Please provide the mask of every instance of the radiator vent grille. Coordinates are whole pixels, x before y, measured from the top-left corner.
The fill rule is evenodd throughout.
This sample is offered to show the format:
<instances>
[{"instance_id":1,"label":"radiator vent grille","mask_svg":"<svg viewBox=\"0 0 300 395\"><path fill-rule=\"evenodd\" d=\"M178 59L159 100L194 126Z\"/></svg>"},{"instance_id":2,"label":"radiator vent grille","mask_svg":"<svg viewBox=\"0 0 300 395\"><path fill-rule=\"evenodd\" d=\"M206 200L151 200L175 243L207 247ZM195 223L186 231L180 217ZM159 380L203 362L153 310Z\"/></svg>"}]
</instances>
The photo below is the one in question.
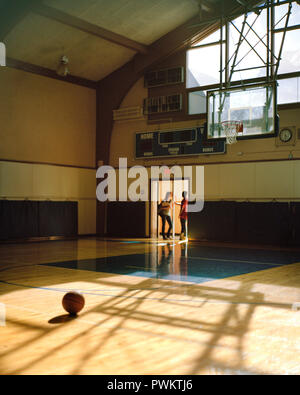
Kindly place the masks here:
<instances>
[{"instance_id":1,"label":"radiator vent grille","mask_svg":"<svg viewBox=\"0 0 300 395\"><path fill-rule=\"evenodd\" d=\"M130 120L143 119L143 111L142 107L138 106L134 106L130 107L126 107L118 109L113 111L113 119L116 121L123 121Z\"/></svg>"},{"instance_id":2,"label":"radiator vent grille","mask_svg":"<svg viewBox=\"0 0 300 395\"><path fill-rule=\"evenodd\" d=\"M182 94L177 94L173 95L156 97L152 97L145 99L144 100L144 114L153 114L169 112L177 112L182 110Z\"/></svg>"},{"instance_id":3,"label":"radiator vent grille","mask_svg":"<svg viewBox=\"0 0 300 395\"><path fill-rule=\"evenodd\" d=\"M169 85L181 83L185 82L184 81L184 68L182 67L174 67L176 68L163 69L161 70L151 71L145 74L144 79L144 83L145 87L153 87Z\"/></svg>"}]
</instances>

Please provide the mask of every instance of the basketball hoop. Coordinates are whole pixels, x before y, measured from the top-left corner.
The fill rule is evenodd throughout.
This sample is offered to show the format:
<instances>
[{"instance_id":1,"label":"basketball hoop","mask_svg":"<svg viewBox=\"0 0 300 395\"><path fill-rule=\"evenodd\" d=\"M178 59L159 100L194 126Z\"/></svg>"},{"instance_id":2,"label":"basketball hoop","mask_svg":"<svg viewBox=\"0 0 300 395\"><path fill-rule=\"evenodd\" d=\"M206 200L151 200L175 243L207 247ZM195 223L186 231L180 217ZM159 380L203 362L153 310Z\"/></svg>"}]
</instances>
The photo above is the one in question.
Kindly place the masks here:
<instances>
[{"instance_id":1,"label":"basketball hoop","mask_svg":"<svg viewBox=\"0 0 300 395\"><path fill-rule=\"evenodd\" d=\"M222 128L224 131L226 138L226 143L229 144L233 144L237 142L237 134L243 132L243 122L239 121L224 121L220 124L222 124Z\"/></svg>"}]
</instances>

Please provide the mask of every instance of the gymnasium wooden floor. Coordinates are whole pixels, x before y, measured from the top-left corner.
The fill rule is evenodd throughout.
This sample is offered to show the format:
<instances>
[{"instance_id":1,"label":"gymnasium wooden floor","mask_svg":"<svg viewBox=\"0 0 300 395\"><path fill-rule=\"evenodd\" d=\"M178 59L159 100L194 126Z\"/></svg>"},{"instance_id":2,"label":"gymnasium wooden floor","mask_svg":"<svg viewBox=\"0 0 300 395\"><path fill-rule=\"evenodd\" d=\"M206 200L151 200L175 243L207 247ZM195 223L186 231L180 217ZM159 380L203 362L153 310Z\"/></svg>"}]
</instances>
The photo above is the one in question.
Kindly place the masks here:
<instances>
[{"instance_id":1,"label":"gymnasium wooden floor","mask_svg":"<svg viewBox=\"0 0 300 395\"><path fill-rule=\"evenodd\" d=\"M154 374L300 374L300 253L279 250L249 249L239 249L180 243L160 243L154 240L148 242L89 239L82 240L0 245L0 302L6 307L5 326L0 326L0 374ZM62 295L69 290L82 290L86 301L85 309L74 320L68 317L61 304Z\"/></svg>"}]
</instances>

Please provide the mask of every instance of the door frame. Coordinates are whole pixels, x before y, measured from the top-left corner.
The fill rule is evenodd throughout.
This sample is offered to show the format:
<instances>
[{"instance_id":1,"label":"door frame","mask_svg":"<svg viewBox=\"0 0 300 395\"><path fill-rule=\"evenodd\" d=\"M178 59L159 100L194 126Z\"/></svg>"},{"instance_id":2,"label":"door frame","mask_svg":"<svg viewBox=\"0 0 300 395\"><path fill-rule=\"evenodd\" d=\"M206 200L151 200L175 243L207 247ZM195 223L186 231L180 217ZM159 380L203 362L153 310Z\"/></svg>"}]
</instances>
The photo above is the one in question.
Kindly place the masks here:
<instances>
[{"instance_id":1,"label":"door frame","mask_svg":"<svg viewBox=\"0 0 300 395\"><path fill-rule=\"evenodd\" d=\"M159 182L164 181L162 177L161 175L158 180L158 178L154 179L150 179L149 182L150 186L149 187L150 194L149 209L149 232L150 238L159 238L159 217L157 213L157 206L159 203L159 201L153 202L152 199L153 187L153 183L157 183L158 186ZM177 178L171 175L170 180L170 181L172 186L172 192L174 197L174 181L188 181L188 191L189 191L191 179L189 178L183 178L185 177ZM173 236L173 240L175 236L174 216L175 218L175 205L173 205L173 219L172 217L173 223L173 230L172 228ZM160 188L157 188L157 199L159 196L158 197L159 189ZM155 223L154 230L152 224L154 224ZM165 181L169 181L169 180L165 180Z\"/></svg>"}]
</instances>

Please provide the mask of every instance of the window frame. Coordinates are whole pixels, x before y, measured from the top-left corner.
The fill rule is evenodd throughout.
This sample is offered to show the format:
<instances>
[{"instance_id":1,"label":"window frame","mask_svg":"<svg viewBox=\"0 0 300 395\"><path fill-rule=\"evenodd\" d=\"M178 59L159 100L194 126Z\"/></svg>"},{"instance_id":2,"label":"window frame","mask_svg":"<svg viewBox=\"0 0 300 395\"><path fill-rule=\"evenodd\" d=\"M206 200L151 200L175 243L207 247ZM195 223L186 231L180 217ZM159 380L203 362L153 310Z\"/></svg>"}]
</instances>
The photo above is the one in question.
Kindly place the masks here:
<instances>
[{"instance_id":1,"label":"window frame","mask_svg":"<svg viewBox=\"0 0 300 395\"><path fill-rule=\"evenodd\" d=\"M195 117L196 114L201 117L208 113L189 114L189 107L190 93L200 91L206 91L219 89L221 90L227 87L229 87L227 82L229 69L228 65L230 40L229 37L229 28L231 21L227 21L223 26L222 29L218 28L212 34L220 30L220 40L209 43L203 44L199 40L199 45L194 45L189 47L186 52L186 75L188 72L188 52L194 49L206 47L214 45L219 45L220 61L220 65L221 65L219 74L220 82L216 84L204 85L188 88L186 84L187 100L187 109L189 117ZM242 80L235 80L230 82L230 87L240 86L244 84L253 84L266 82L266 77L258 77ZM278 80L293 78L300 78L300 67L299 69L288 73L282 73L277 75L275 81ZM300 99L299 102L295 102L278 104L276 102L277 110L288 108L296 108L300 107ZM274 44L276 34L281 32L285 29L281 28L278 29L274 28L271 33L272 36L271 40ZM297 25L287 26L285 30L288 31L293 31L298 30L300 33L300 23ZM222 46L225 45L225 63L223 57L223 51ZM225 81L222 80L223 71L225 71ZM223 27L225 30L225 39L223 33ZM284 5L279 3L273 6ZM284 1L283 4L288 4L289 2ZM275 67L271 65L273 72ZM224 63L225 67L223 68ZM187 85L187 78L186 83Z\"/></svg>"}]
</instances>

